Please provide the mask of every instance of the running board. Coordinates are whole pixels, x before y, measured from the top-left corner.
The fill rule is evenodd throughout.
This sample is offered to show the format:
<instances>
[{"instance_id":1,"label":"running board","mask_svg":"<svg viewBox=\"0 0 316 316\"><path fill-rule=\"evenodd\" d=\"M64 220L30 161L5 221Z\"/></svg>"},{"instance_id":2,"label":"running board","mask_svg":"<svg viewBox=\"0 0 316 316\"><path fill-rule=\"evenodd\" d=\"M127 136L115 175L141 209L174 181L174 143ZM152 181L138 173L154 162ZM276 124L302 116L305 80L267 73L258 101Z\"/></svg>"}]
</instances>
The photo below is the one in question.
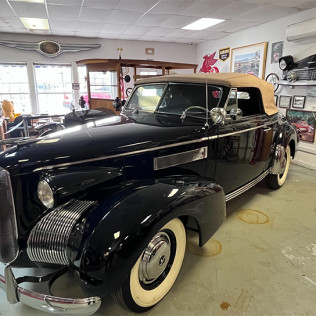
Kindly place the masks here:
<instances>
[{"instance_id":1,"label":"running board","mask_svg":"<svg viewBox=\"0 0 316 316\"><path fill-rule=\"evenodd\" d=\"M268 169L256 178L245 185L234 191L230 193L225 196L226 202L232 199L245 192L254 186L262 180L269 174L270 170L271 169Z\"/></svg>"}]
</instances>

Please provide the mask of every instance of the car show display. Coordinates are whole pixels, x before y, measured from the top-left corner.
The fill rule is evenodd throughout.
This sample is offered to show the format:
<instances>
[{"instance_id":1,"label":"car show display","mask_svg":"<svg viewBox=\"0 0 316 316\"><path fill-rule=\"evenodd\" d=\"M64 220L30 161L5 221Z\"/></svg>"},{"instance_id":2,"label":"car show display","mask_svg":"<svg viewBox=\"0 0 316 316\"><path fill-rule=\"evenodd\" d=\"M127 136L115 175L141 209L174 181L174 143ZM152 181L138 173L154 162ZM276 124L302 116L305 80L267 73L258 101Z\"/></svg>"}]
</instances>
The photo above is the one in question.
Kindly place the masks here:
<instances>
[{"instance_id":1,"label":"car show display","mask_svg":"<svg viewBox=\"0 0 316 316\"><path fill-rule=\"evenodd\" d=\"M252 75L240 73L173 75L143 79L135 82L135 86L120 115L107 117L59 131L40 138L19 142L15 147L0 153L0 261L5 264L5 276L0 275L0 288L5 290L9 303L21 302L45 312L71 314L93 314L100 306L102 297L112 294L121 305L135 312L147 311L162 300L177 279L185 254L187 229L196 229L199 234L199 246L203 246L222 225L226 216L226 202L246 191L265 178L269 188L278 189L284 184L298 145L297 131L278 110L274 101L274 90L271 84ZM49 290L53 283L65 272L75 275L75 281L85 294L84 298L55 297ZM15 277L15 267L55 268L55 272L49 275ZM23 287L24 282L47 283L49 294L29 290Z\"/></svg>"}]
</instances>

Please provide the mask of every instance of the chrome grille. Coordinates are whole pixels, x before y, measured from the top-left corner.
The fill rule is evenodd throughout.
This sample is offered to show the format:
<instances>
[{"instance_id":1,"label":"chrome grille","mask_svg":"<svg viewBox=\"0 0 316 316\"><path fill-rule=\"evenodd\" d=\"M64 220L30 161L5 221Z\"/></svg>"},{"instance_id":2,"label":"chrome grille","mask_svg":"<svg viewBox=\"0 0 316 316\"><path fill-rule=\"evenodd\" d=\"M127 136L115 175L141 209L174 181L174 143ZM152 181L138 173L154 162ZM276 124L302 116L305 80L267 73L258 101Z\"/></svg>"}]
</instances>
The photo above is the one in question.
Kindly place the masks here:
<instances>
[{"instance_id":1,"label":"chrome grille","mask_svg":"<svg viewBox=\"0 0 316 316\"><path fill-rule=\"evenodd\" d=\"M0 167L0 261L4 263L9 263L14 261L18 254L18 238L17 225L15 213L15 209L12 190L10 176L8 172L4 169Z\"/></svg>"},{"instance_id":2,"label":"chrome grille","mask_svg":"<svg viewBox=\"0 0 316 316\"><path fill-rule=\"evenodd\" d=\"M294 72L297 77L296 81L297 80L316 80L316 68L308 68L304 69L295 69L290 72Z\"/></svg>"},{"instance_id":3,"label":"chrome grille","mask_svg":"<svg viewBox=\"0 0 316 316\"><path fill-rule=\"evenodd\" d=\"M69 265L69 245L68 241L72 230L82 214L86 210L96 202L91 201L76 201L74 202L57 208L41 219L32 230L28 239L27 246L27 252L30 260L37 262L48 263L63 265Z\"/></svg>"}]
</instances>

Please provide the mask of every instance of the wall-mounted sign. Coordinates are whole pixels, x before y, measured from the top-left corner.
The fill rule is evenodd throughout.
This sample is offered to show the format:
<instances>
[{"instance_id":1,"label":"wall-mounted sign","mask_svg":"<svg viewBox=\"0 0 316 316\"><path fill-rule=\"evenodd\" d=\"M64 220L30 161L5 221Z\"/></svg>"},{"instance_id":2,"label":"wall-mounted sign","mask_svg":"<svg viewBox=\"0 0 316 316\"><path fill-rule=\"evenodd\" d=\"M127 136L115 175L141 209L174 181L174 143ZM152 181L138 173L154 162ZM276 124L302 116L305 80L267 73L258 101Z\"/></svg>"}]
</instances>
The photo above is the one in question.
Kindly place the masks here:
<instances>
[{"instance_id":1,"label":"wall-mounted sign","mask_svg":"<svg viewBox=\"0 0 316 316\"><path fill-rule=\"evenodd\" d=\"M225 47L227 48L220 49L219 52L219 59L222 61L226 61L230 56L230 47Z\"/></svg>"},{"instance_id":2,"label":"wall-mounted sign","mask_svg":"<svg viewBox=\"0 0 316 316\"><path fill-rule=\"evenodd\" d=\"M207 73L219 73L219 69L215 66L214 66L217 61L219 60L215 58L216 51L212 54L208 54L203 57L204 59L204 61L202 67L200 68L200 72Z\"/></svg>"}]
</instances>

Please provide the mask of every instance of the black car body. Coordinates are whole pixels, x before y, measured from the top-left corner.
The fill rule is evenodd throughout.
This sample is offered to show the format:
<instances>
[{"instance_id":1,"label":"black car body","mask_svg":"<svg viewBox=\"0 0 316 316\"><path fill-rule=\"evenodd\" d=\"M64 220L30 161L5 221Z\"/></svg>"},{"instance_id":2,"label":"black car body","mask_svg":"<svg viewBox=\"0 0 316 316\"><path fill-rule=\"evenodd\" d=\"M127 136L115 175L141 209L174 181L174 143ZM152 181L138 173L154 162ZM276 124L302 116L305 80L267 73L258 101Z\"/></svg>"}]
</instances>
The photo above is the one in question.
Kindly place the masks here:
<instances>
[{"instance_id":1,"label":"black car body","mask_svg":"<svg viewBox=\"0 0 316 316\"><path fill-rule=\"evenodd\" d=\"M144 311L158 303L172 286L181 267L185 248L185 227L191 227L199 232L201 247L207 242L225 220L227 201L245 191L266 177L271 188L280 188L286 179L290 160L294 156L298 141L296 131L276 110L272 85L254 76L242 74L198 74L188 76L181 75L158 77L137 82L133 92L120 115L73 127L17 146L0 154L0 260L6 264L6 279L0 275L0 285L7 293L8 300L12 303L20 301L39 309L54 313L62 311L69 314L92 313L100 306L100 297L114 292L118 301L134 311ZM58 272L50 277L54 280L64 271L71 271L88 298L80 299L58 298L24 290L19 284L23 281L35 281L35 278L16 279L12 271L15 266L57 267Z\"/></svg>"}]
</instances>

